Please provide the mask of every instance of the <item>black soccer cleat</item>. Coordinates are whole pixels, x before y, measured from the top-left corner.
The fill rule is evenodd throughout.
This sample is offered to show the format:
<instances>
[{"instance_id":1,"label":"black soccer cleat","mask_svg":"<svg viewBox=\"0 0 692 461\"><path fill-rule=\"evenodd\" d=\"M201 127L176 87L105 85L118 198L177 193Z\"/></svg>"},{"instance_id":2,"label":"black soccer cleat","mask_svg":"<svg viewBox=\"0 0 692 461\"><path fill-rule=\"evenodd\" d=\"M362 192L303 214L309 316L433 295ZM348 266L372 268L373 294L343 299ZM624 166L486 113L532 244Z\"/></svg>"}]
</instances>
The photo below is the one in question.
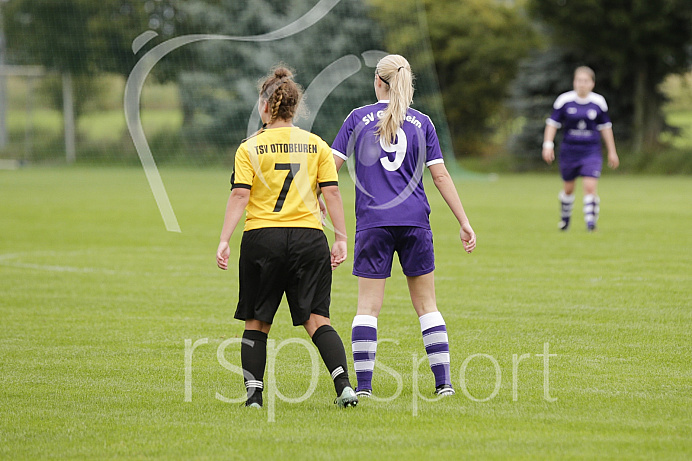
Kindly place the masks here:
<instances>
[{"instance_id":1,"label":"black soccer cleat","mask_svg":"<svg viewBox=\"0 0 692 461\"><path fill-rule=\"evenodd\" d=\"M261 409L263 405L262 391L257 390L251 394L246 401L244 405L246 407Z\"/></svg>"}]
</instances>

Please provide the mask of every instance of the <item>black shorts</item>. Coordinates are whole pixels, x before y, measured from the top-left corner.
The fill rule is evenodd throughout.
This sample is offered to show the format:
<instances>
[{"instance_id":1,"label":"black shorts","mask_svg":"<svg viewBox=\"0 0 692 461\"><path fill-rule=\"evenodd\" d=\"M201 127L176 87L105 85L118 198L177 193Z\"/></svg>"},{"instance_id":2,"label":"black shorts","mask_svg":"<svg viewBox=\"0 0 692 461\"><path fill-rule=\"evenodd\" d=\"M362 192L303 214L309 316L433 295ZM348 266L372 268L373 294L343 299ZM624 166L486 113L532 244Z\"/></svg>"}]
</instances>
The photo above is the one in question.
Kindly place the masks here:
<instances>
[{"instance_id":1,"label":"black shorts","mask_svg":"<svg viewBox=\"0 0 692 461\"><path fill-rule=\"evenodd\" d=\"M313 313L329 318L329 311L332 276L330 252L326 236L322 230L307 228L263 228L244 232L241 244L239 263L239 298L235 318L241 320L255 319L271 324L285 292L294 326L304 324Z\"/></svg>"}]
</instances>

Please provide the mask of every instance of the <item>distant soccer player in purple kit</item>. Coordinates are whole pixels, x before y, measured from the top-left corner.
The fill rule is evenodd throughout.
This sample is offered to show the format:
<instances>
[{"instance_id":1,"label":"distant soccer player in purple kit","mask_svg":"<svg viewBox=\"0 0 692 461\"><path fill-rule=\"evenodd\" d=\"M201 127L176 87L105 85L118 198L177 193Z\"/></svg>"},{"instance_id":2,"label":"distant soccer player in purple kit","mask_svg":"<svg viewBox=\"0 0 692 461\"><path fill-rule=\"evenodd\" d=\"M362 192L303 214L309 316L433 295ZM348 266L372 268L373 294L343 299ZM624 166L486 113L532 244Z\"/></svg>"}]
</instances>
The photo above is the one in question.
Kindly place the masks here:
<instances>
[{"instance_id":1,"label":"distant soccer player in purple kit","mask_svg":"<svg viewBox=\"0 0 692 461\"><path fill-rule=\"evenodd\" d=\"M390 277L394 252L397 252L408 286L413 306L419 318L424 344L435 379L436 395L454 395L450 374L449 344L445 321L437 308L434 283L434 249L429 219L430 209L421 179L427 165L435 184L459 223L461 241L466 252L471 253L476 245L476 236L470 225L452 179L445 166L435 128L428 116L409 107L413 98L413 74L406 59L398 55L389 55L378 61L373 85L379 102L353 110L345 120L332 146L338 170L349 157L354 156L356 187L356 226L353 274L357 276L359 289L357 312L352 325L352 344L355 368L358 382L356 393L360 396L372 396L372 380L377 344L377 321L383 302L386 278Z\"/></svg>"},{"instance_id":2,"label":"distant soccer player in purple kit","mask_svg":"<svg viewBox=\"0 0 692 461\"><path fill-rule=\"evenodd\" d=\"M552 114L546 121L542 154L544 160L550 165L555 159L554 140L558 129L564 127L565 131L560 153L560 169L565 188L558 194L561 204L561 219L558 225L560 230L568 230L575 197L574 193L576 177L582 176L584 192L583 207L584 217L588 231L594 231L598 220L600 199L597 194L597 186L602 167L601 136L604 140L608 154L608 165L615 170L619 165L619 159L616 151L611 122L607 112L608 108L604 97L592 92L595 85L595 73L590 67L582 66L575 69L573 85L575 90L561 94L555 101Z\"/></svg>"}]
</instances>

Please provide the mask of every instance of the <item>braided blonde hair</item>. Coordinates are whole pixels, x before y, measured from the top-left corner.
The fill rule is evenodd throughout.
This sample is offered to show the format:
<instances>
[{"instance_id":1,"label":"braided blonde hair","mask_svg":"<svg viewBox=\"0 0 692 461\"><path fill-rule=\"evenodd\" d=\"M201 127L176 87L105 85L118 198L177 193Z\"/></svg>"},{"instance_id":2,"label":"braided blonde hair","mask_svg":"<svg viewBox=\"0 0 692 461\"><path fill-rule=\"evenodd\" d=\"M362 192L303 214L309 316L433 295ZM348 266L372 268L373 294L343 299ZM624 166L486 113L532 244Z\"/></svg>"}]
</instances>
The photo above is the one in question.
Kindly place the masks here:
<instances>
[{"instance_id":1,"label":"braided blonde hair","mask_svg":"<svg viewBox=\"0 0 692 461\"><path fill-rule=\"evenodd\" d=\"M392 143L395 141L396 133L403 122L407 111L413 100L414 87L413 86L414 76L408 62L403 56L397 55L388 55L381 59L377 65L376 72L380 79L387 85L389 92L389 102L382 118L378 121L376 134L387 142Z\"/></svg>"}]
</instances>

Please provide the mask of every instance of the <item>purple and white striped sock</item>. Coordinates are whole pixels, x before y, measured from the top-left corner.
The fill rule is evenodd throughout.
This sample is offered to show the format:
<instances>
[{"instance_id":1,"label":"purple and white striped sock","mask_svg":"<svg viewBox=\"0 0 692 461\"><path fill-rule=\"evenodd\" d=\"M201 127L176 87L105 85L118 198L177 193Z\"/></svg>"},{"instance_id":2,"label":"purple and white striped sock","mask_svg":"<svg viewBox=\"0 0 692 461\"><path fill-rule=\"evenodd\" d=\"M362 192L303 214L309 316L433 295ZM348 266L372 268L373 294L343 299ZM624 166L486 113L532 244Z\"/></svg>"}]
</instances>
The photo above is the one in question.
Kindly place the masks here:
<instances>
[{"instance_id":1,"label":"purple and white striped sock","mask_svg":"<svg viewBox=\"0 0 692 461\"><path fill-rule=\"evenodd\" d=\"M445 384L451 385L449 344L446 326L444 320L440 312L432 312L419 317L425 349L429 360L430 366L435 378L435 387Z\"/></svg>"},{"instance_id":2,"label":"purple and white striped sock","mask_svg":"<svg viewBox=\"0 0 692 461\"><path fill-rule=\"evenodd\" d=\"M569 223L571 216L574 203L575 199L575 195L573 194L567 195L563 190L559 194L559 198L561 205L561 220Z\"/></svg>"},{"instance_id":3,"label":"purple and white striped sock","mask_svg":"<svg viewBox=\"0 0 692 461\"><path fill-rule=\"evenodd\" d=\"M372 390L372 376L374 367L377 345L377 317L366 315L356 315L353 320L352 327L352 348L357 381L357 390Z\"/></svg>"},{"instance_id":4,"label":"purple and white striped sock","mask_svg":"<svg viewBox=\"0 0 692 461\"><path fill-rule=\"evenodd\" d=\"M597 195L593 194L589 194L584 196L583 200L584 204L583 210L585 222L591 226L595 225L598 219L599 212L600 206L600 199Z\"/></svg>"}]
</instances>

